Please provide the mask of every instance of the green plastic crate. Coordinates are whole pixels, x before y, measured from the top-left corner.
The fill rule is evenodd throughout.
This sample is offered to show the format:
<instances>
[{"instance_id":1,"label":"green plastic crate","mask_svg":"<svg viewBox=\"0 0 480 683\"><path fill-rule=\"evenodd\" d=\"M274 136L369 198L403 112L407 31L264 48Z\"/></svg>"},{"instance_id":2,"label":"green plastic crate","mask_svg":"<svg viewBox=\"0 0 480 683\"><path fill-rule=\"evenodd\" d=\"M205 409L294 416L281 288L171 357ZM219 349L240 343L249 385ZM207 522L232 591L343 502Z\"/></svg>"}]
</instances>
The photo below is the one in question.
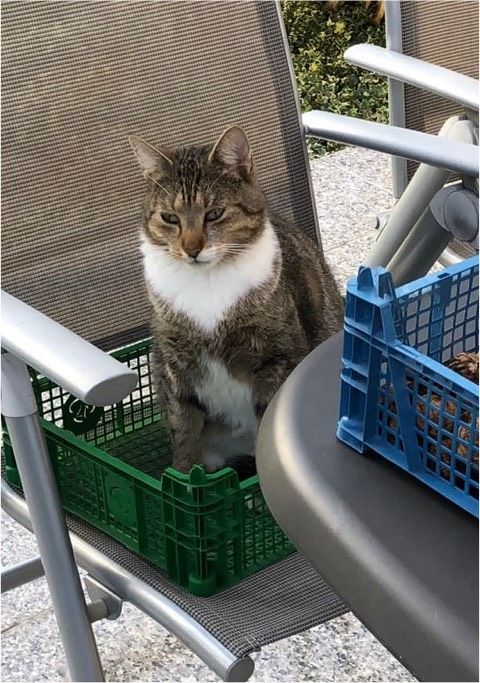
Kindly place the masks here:
<instances>
[{"instance_id":1,"label":"green plastic crate","mask_svg":"<svg viewBox=\"0 0 480 683\"><path fill-rule=\"evenodd\" d=\"M194 466L188 476L168 467L171 457L170 439L164 412L154 399L151 369L151 338L111 353L139 374L138 388L120 403L104 408L88 406L73 397L48 379L30 371L48 448L64 508L100 529L166 572L170 579L196 595L207 596L219 591L290 554L295 549L275 522L264 501L256 475L240 483L235 471L229 468L207 475L202 467ZM21 485L9 439L5 433L4 445L7 481L17 486Z\"/></svg>"}]
</instances>

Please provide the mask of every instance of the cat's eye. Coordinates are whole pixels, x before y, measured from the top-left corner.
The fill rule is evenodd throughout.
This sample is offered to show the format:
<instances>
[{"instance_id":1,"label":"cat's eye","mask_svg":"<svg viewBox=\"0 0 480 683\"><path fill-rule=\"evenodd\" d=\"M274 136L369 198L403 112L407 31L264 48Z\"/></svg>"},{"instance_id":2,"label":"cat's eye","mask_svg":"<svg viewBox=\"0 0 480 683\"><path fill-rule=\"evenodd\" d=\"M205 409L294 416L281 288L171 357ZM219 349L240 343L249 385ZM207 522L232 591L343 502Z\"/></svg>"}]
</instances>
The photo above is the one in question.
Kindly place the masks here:
<instances>
[{"instance_id":1,"label":"cat's eye","mask_svg":"<svg viewBox=\"0 0 480 683\"><path fill-rule=\"evenodd\" d=\"M176 225L180 224L180 219L176 214L170 213L161 213L161 217L164 222L169 224Z\"/></svg>"},{"instance_id":2,"label":"cat's eye","mask_svg":"<svg viewBox=\"0 0 480 683\"><path fill-rule=\"evenodd\" d=\"M205 220L211 222L209 221L214 221L219 219L223 214L225 209L221 208L214 208L206 212L205 216Z\"/></svg>"}]
</instances>

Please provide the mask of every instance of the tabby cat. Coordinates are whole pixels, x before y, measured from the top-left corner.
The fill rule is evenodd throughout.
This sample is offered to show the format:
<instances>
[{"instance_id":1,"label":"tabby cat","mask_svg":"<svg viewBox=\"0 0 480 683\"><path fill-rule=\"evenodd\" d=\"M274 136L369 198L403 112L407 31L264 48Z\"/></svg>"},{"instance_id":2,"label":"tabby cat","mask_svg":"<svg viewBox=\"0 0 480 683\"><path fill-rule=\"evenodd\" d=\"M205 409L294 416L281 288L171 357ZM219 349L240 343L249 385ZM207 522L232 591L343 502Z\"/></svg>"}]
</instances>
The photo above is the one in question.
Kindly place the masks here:
<instances>
[{"instance_id":1,"label":"tabby cat","mask_svg":"<svg viewBox=\"0 0 480 683\"><path fill-rule=\"evenodd\" d=\"M249 141L241 128L231 125L214 144L174 149L156 148L135 136L129 139L148 183L143 216L142 247L145 279L153 310L153 327L155 358L155 381L161 401L166 404L174 441L173 467L187 473L194 463L202 463L208 471L215 471L239 456L253 454L258 423L274 393L305 355L342 326L342 300L321 252L298 228L269 212L264 195L256 177Z\"/></svg>"}]
</instances>

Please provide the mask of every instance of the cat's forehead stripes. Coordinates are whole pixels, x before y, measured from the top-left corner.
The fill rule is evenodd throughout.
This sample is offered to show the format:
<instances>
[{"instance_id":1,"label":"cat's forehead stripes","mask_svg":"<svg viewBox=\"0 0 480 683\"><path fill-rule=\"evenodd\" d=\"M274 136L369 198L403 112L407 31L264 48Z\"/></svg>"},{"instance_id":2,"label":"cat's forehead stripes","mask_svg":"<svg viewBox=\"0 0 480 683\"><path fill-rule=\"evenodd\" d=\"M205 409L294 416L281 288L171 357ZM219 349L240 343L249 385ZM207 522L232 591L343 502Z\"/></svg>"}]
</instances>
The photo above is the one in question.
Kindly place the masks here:
<instances>
[{"instance_id":1,"label":"cat's forehead stripes","mask_svg":"<svg viewBox=\"0 0 480 683\"><path fill-rule=\"evenodd\" d=\"M200 190L196 192L193 201L189 202L185 202L183 193L180 189L175 196L172 207L175 212L180 214L185 213L191 213L191 210L198 209L204 210L206 205L203 194Z\"/></svg>"},{"instance_id":2,"label":"cat's forehead stripes","mask_svg":"<svg viewBox=\"0 0 480 683\"><path fill-rule=\"evenodd\" d=\"M185 204L190 205L196 201L202 177L202 167L206 160L205 153L205 149L200 147L192 147L181 150L175 170L177 172L182 198Z\"/></svg>"},{"instance_id":3,"label":"cat's forehead stripes","mask_svg":"<svg viewBox=\"0 0 480 683\"><path fill-rule=\"evenodd\" d=\"M149 180L147 197L144 207L144 233L147 240L156 247L163 247L174 261L185 259L185 236L195 234L204 250L216 249L216 258L226 262L235 258L244 246L254 242L262 230L265 216L265 198L253 172L247 177L243 166L237 168L233 163L233 154L237 148L228 138L225 143L226 149L210 144L166 150L166 155L157 158L155 169L146 173ZM154 161L148 156L151 152L150 146L146 151L142 147L137 155L145 170L145 163ZM208 220L205 213L213 209L221 210L221 220ZM245 163L242 156L237 163ZM168 154L168 164L164 161ZM217 150L213 157L212 150Z\"/></svg>"}]
</instances>

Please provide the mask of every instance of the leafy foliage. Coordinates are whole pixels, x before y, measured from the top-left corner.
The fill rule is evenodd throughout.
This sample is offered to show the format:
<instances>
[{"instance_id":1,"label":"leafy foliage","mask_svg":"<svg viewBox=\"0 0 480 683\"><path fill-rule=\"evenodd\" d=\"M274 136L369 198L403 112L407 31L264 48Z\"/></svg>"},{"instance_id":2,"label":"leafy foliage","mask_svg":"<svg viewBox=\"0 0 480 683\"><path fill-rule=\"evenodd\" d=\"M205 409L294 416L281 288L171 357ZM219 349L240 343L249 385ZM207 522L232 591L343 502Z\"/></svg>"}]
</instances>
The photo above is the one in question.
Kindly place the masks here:
<instances>
[{"instance_id":1,"label":"leafy foliage","mask_svg":"<svg viewBox=\"0 0 480 683\"><path fill-rule=\"evenodd\" d=\"M355 1L344 2L333 9L330 3L298 0L284 0L281 5L299 91L302 110L319 109L374 121L388 121L387 83L385 78L344 63L343 54L350 45L366 42L384 46L384 24L376 25L372 22L372 8L366 3ZM309 149L316 156L340 147L333 143L309 139Z\"/></svg>"}]
</instances>

